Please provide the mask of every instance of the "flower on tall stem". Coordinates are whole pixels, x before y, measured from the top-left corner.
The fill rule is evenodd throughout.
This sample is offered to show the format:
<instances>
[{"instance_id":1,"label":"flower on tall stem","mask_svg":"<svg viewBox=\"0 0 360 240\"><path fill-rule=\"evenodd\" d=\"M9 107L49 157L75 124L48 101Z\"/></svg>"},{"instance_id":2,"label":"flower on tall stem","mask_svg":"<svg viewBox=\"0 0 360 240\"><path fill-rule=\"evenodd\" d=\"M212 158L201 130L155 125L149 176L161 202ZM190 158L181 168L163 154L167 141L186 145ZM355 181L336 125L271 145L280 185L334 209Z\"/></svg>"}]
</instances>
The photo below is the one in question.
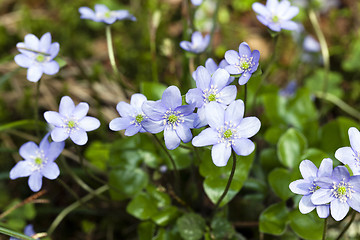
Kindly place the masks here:
<instances>
[{"instance_id":1,"label":"flower on tall stem","mask_svg":"<svg viewBox=\"0 0 360 240\"><path fill-rule=\"evenodd\" d=\"M96 10L95 11L91 9L88 7L80 7L79 9L79 13L81 14L80 18L83 19L88 19L92 20L96 22L103 22L107 24L112 24L118 20L123 20L128 19L132 21L136 21L136 18L126 10L111 10L106 6L102 4L96 4L94 8Z\"/></svg>"},{"instance_id":2,"label":"flower on tall stem","mask_svg":"<svg viewBox=\"0 0 360 240\"><path fill-rule=\"evenodd\" d=\"M350 207L359 212L360 212L360 175L354 176L350 176L348 169L344 166L337 166L333 171L331 177L321 177L315 180L315 184L320 188L312 194L311 198L311 202L316 205L326 204L330 203L330 211L331 215L336 221L340 221L346 216L348 212Z\"/></svg>"},{"instance_id":3,"label":"flower on tall stem","mask_svg":"<svg viewBox=\"0 0 360 240\"><path fill-rule=\"evenodd\" d=\"M303 160L300 164L299 168L303 179L297 180L290 183L289 187L292 192L298 194L303 195L299 203L299 209L301 213L306 214L310 212L316 208L317 213L320 218L327 218L329 215L329 205L327 204L316 205L312 203L311 198L313 194L320 188L315 182L316 179L320 177L331 177L333 169L333 161L329 158L325 158L321 163L319 169L309 160Z\"/></svg>"},{"instance_id":4,"label":"flower on tall stem","mask_svg":"<svg viewBox=\"0 0 360 240\"><path fill-rule=\"evenodd\" d=\"M354 175L360 175L360 134L359 130L354 127L350 127L348 131L350 142L351 147L343 147L338 149L335 153L335 157L341 162L348 165L352 171Z\"/></svg>"},{"instance_id":5,"label":"flower on tall stem","mask_svg":"<svg viewBox=\"0 0 360 240\"><path fill-rule=\"evenodd\" d=\"M142 108L143 111L148 118L147 118L142 121L142 125L146 131L155 134L164 131L164 138L166 147L170 150L177 148L180 144L181 139L185 143L190 141L192 138L191 128L193 127L196 116L193 112L195 107L194 105L182 105L182 99L180 91L176 86L170 86L163 92L162 99L157 101L147 101L143 103Z\"/></svg>"},{"instance_id":6,"label":"flower on tall stem","mask_svg":"<svg viewBox=\"0 0 360 240\"><path fill-rule=\"evenodd\" d=\"M131 99L129 104L125 102L119 102L116 107L117 110L121 117L113 119L109 124L109 128L114 131L119 131L125 129L125 136L132 136L139 132L146 132L142 125L143 120L147 118L147 117L143 112L141 107L144 102L148 99L142 94L137 93L132 95Z\"/></svg>"},{"instance_id":7,"label":"flower on tall stem","mask_svg":"<svg viewBox=\"0 0 360 240\"><path fill-rule=\"evenodd\" d=\"M52 111L48 111L44 113L44 117L46 121L50 124L54 126L51 132L51 136L54 142L61 142L65 140L69 137L74 143L78 145L82 145L86 144L88 140L87 131L92 131L100 127L100 121L93 117L86 116L89 110L89 106L86 102L81 102L76 106L70 97L64 95L60 102L59 108L59 112Z\"/></svg>"},{"instance_id":8,"label":"flower on tall stem","mask_svg":"<svg viewBox=\"0 0 360 240\"><path fill-rule=\"evenodd\" d=\"M60 171L55 161L56 159L61 153L64 148L65 144L64 142L53 142L49 143L48 139L49 135L48 133L41 141L39 146L32 142L28 142L24 144L20 147L19 152L21 156L24 160L20 161L11 169L10 174L10 179L14 179L22 177L28 177L29 175L28 184L32 191L36 192L40 190L42 186L42 176L52 180L56 179L59 175Z\"/></svg>"},{"instance_id":9,"label":"flower on tall stem","mask_svg":"<svg viewBox=\"0 0 360 240\"><path fill-rule=\"evenodd\" d=\"M209 103L205 112L207 121L210 127L204 130L197 136L193 138L192 143L194 146L199 147L213 145L211 152L213 162L217 167L226 166L231 154L231 149L233 149L237 155L246 156L250 154L254 151L255 147L254 143L248 139L253 136L259 131L261 124L259 119L255 117L249 117L243 118L245 108L243 100L236 100L229 105L226 110L220 105L216 103Z\"/></svg>"},{"instance_id":10,"label":"flower on tall stem","mask_svg":"<svg viewBox=\"0 0 360 240\"><path fill-rule=\"evenodd\" d=\"M24 68L28 68L27 73L27 79L32 82L36 82L39 81L43 73L48 75L52 75L56 74L59 70L59 65L54 59L57 55L59 51L60 45L56 42L52 43L51 33L45 33L39 40L35 35L31 34L27 34L24 39L24 42L19 42L16 46L20 53L21 54L16 55L14 59L19 66Z\"/></svg>"},{"instance_id":11,"label":"flower on tall stem","mask_svg":"<svg viewBox=\"0 0 360 240\"><path fill-rule=\"evenodd\" d=\"M194 123L194 127L198 128L207 125L206 117L205 116L206 108L210 102L214 102L220 104L224 109L228 105L235 100L236 96L237 90L235 85L228 86L230 75L226 70L222 69L217 69L211 77L207 69L200 65L195 72L196 78L196 84L197 88L190 89L186 95L186 102L189 104L194 104L198 108L197 113L198 117Z\"/></svg>"},{"instance_id":12,"label":"flower on tall stem","mask_svg":"<svg viewBox=\"0 0 360 240\"><path fill-rule=\"evenodd\" d=\"M204 38L200 32L197 31L193 33L191 37L191 42L187 41L181 41L180 43L180 47L189 52L191 52L197 54L204 52L205 50L208 46L210 42L210 36L208 33Z\"/></svg>"},{"instance_id":13,"label":"flower on tall stem","mask_svg":"<svg viewBox=\"0 0 360 240\"><path fill-rule=\"evenodd\" d=\"M252 7L254 11L258 14L257 19L263 24L268 27L275 32L279 32L283 29L288 30L296 30L298 26L296 23L291 20L294 17L299 13L299 8L295 6L291 6L290 2L286 0L282 0L280 3L278 0L267 0L266 5L259 3L253 3Z\"/></svg>"},{"instance_id":14,"label":"flower on tall stem","mask_svg":"<svg viewBox=\"0 0 360 240\"><path fill-rule=\"evenodd\" d=\"M258 50L251 51L250 47L246 42L242 42L239 46L239 52L234 50L230 50L226 51L225 55L225 59L229 65L224 67L226 71L227 71L232 75L241 75L238 82L242 85L246 84L252 75L257 69L259 64L260 54Z\"/></svg>"}]
</instances>

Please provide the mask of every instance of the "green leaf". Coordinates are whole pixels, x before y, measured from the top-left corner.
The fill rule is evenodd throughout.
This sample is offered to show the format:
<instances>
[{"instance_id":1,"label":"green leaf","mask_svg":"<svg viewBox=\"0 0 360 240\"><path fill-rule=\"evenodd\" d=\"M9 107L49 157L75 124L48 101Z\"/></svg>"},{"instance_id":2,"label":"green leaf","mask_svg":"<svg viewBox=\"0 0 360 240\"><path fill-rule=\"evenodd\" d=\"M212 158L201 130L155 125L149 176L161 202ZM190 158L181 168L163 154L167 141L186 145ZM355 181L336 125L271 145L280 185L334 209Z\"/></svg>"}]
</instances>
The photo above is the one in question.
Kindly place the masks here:
<instances>
[{"instance_id":1,"label":"green leaf","mask_svg":"<svg viewBox=\"0 0 360 240\"><path fill-rule=\"evenodd\" d=\"M127 206L126 210L128 213L141 220L146 220L148 219L155 214L156 214L157 210L156 204L153 200L150 195L147 194L143 192L139 194L134 198L131 201Z\"/></svg>"},{"instance_id":2,"label":"green leaf","mask_svg":"<svg viewBox=\"0 0 360 240\"><path fill-rule=\"evenodd\" d=\"M290 225L294 232L300 237L304 239L318 240L322 239L323 229L324 223L324 219L321 219L317 216L316 211L312 211L311 213L305 214L300 213L298 209L292 211L289 215Z\"/></svg>"},{"instance_id":3,"label":"green leaf","mask_svg":"<svg viewBox=\"0 0 360 240\"><path fill-rule=\"evenodd\" d=\"M137 229L138 239L141 240L151 240L155 232L155 227L156 227L154 223L150 221L144 221L139 224Z\"/></svg>"},{"instance_id":4,"label":"green leaf","mask_svg":"<svg viewBox=\"0 0 360 240\"><path fill-rule=\"evenodd\" d=\"M278 143L277 154L281 163L285 166L292 169L293 168L298 166L301 161L301 156L304 152L307 147L307 142L305 136L297 130L293 128L291 128L285 132L280 138Z\"/></svg>"},{"instance_id":5,"label":"green leaf","mask_svg":"<svg viewBox=\"0 0 360 240\"><path fill-rule=\"evenodd\" d=\"M259 222L259 226L260 232L266 233L274 235L282 235L285 231L289 212L284 202L279 202L281 203L274 204L269 207L262 212L260 216Z\"/></svg>"},{"instance_id":6,"label":"green leaf","mask_svg":"<svg viewBox=\"0 0 360 240\"><path fill-rule=\"evenodd\" d=\"M154 214L151 218L156 224L160 226L164 226L168 225L170 221L174 220L179 214L177 207L171 206L170 206L163 209L160 210L162 211L158 211L155 215Z\"/></svg>"},{"instance_id":7,"label":"green leaf","mask_svg":"<svg viewBox=\"0 0 360 240\"><path fill-rule=\"evenodd\" d=\"M270 143L275 145L276 144L283 133L284 131L284 129L278 126L272 126L274 127L269 127L266 131L264 136L266 141Z\"/></svg>"},{"instance_id":8,"label":"green leaf","mask_svg":"<svg viewBox=\"0 0 360 240\"><path fill-rule=\"evenodd\" d=\"M161 99L163 93L167 88L168 87L160 83L154 82L149 82L143 81L141 82L140 83L140 92L146 96L148 100L153 100L155 101Z\"/></svg>"},{"instance_id":9,"label":"green leaf","mask_svg":"<svg viewBox=\"0 0 360 240\"><path fill-rule=\"evenodd\" d=\"M286 118L284 117L286 114L286 101L288 101L284 98L279 96L278 93L268 93L263 95L263 103L265 110L265 114L266 116L273 125L286 124Z\"/></svg>"},{"instance_id":10,"label":"green leaf","mask_svg":"<svg viewBox=\"0 0 360 240\"><path fill-rule=\"evenodd\" d=\"M138 168L132 169L115 169L110 171L109 178L109 184L117 189L110 188L110 194L113 200L122 200L129 197L129 198L135 195L141 191L148 183L148 176L143 170Z\"/></svg>"},{"instance_id":11,"label":"green leaf","mask_svg":"<svg viewBox=\"0 0 360 240\"><path fill-rule=\"evenodd\" d=\"M278 196L284 201L291 197L294 194L290 191L289 186L290 182L291 184L291 174L287 169L281 168L276 168L269 174L268 179L270 185L272 189L276 194Z\"/></svg>"},{"instance_id":12,"label":"green leaf","mask_svg":"<svg viewBox=\"0 0 360 240\"><path fill-rule=\"evenodd\" d=\"M305 86L313 93L318 92L322 92L325 78L325 70L321 68L319 68L310 76L305 79ZM340 98L342 98L344 94L343 93L343 89L339 86L342 81L342 75L337 72L329 72L328 77L327 88L327 92L328 92Z\"/></svg>"},{"instance_id":13,"label":"green leaf","mask_svg":"<svg viewBox=\"0 0 360 240\"><path fill-rule=\"evenodd\" d=\"M235 231L232 225L226 218L220 217L212 220L211 225L212 233L216 240L217 239L230 239L235 235Z\"/></svg>"},{"instance_id":14,"label":"green leaf","mask_svg":"<svg viewBox=\"0 0 360 240\"><path fill-rule=\"evenodd\" d=\"M278 158L276 149L274 148L265 148L267 149L263 149L260 153L260 162L262 166L263 169L267 171L271 171L274 167L281 166L281 163L280 163Z\"/></svg>"},{"instance_id":15,"label":"green leaf","mask_svg":"<svg viewBox=\"0 0 360 240\"><path fill-rule=\"evenodd\" d=\"M58 57L57 56L54 60L58 63L60 68L61 68L67 65L67 62L62 58Z\"/></svg>"},{"instance_id":16,"label":"green leaf","mask_svg":"<svg viewBox=\"0 0 360 240\"><path fill-rule=\"evenodd\" d=\"M324 158L328 158L329 156L324 152L318 149L314 148L310 148L306 150L305 150L304 154L301 157L302 160L306 160L305 159L312 161L315 165L319 167L321 162Z\"/></svg>"},{"instance_id":17,"label":"green leaf","mask_svg":"<svg viewBox=\"0 0 360 240\"><path fill-rule=\"evenodd\" d=\"M84 154L86 159L90 161L91 163L97 167L102 170L106 170L106 164L109 159L110 153L110 144L107 144L99 141L95 141L90 144L90 146L86 149Z\"/></svg>"},{"instance_id":18,"label":"green leaf","mask_svg":"<svg viewBox=\"0 0 360 240\"><path fill-rule=\"evenodd\" d=\"M202 238L205 230L205 225L206 227L205 221L200 215L193 213L188 213L186 214L185 214L177 220L177 226L179 230L181 237L185 240L197 240Z\"/></svg>"}]
</instances>

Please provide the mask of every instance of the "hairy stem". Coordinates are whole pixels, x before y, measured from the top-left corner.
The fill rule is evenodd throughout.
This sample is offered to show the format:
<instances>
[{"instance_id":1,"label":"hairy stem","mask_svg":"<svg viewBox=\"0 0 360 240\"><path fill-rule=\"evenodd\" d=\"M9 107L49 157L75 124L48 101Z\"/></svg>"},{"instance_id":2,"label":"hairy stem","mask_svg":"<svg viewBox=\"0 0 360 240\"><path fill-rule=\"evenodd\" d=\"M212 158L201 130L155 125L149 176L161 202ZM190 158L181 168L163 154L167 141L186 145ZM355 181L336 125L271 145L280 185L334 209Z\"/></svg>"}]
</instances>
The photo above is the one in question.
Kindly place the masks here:
<instances>
[{"instance_id":1,"label":"hairy stem","mask_svg":"<svg viewBox=\"0 0 360 240\"><path fill-rule=\"evenodd\" d=\"M327 225L328 218L325 218L324 222L324 226L323 231L322 240L326 240Z\"/></svg>"},{"instance_id":2,"label":"hairy stem","mask_svg":"<svg viewBox=\"0 0 360 240\"><path fill-rule=\"evenodd\" d=\"M110 63L114 72L118 77L119 73L119 72L117 68L115 58L113 46L111 31L111 29L110 25L107 25L106 28L106 37L108 49L108 52Z\"/></svg>"}]
</instances>

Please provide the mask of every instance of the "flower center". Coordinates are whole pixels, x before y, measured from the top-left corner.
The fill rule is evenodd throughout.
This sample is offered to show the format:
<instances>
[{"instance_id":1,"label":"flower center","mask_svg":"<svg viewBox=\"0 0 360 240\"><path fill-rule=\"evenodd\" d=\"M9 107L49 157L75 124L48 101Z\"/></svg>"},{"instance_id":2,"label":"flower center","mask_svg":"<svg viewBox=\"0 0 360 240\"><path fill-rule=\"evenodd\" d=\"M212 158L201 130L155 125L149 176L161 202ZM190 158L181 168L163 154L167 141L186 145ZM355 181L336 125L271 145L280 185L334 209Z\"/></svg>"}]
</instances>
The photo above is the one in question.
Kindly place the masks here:
<instances>
[{"instance_id":1,"label":"flower center","mask_svg":"<svg viewBox=\"0 0 360 240\"><path fill-rule=\"evenodd\" d=\"M218 93L219 90L216 87L216 86L211 85L210 89L207 89L203 90L203 98L205 103L213 102L214 101L221 102L220 95L221 97L221 93Z\"/></svg>"},{"instance_id":2,"label":"flower center","mask_svg":"<svg viewBox=\"0 0 360 240\"><path fill-rule=\"evenodd\" d=\"M173 124L177 122L178 121L178 117L174 114L172 114L168 116L168 119L167 119L170 124Z\"/></svg>"},{"instance_id":3,"label":"flower center","mask_svg":"<svg viewBox=\"0 0 360 240\"><path fill-rule=\"evenodd\" d=\"M247 62L243 62L241 65L241 68L245 70L249 68L250 66L251 65Z\"/></svg>"},{"instance_id":4,"label":"flower center","mask_svg":"<svg viewBox=\"0 0 360 240\"><path fill-rule=\"evenodd\" d=\"M68 128L72 128L76 127L76 122L72 120L68 121L67 124Z\"/></svg>"},{"instance_id":5,"label":"flower center","mask_svg":"<svg viewBox=\"0 0 360 240\"><path fill-rule=\"evenodd\" d=\"M176 129L176 127L180 124L184 122L183 116L185 116L179 111L173 111L170 109L166 111L163 117L163 124L169 128L167 129L172 129L172 130Z\"/></svg>"},{"instance_id":6,"label":"flower center","mask_svg":"<svg viewBox=\"0 0 360 240\"><path fill-rule=\"evenodd\" d=\"M223 137L227 139L231 138L233 134L231 130L232 129L228 129L223 133Z\"/></svg>"},{"instance_id":7,"label":"flower center","mask_svg":"<svg viewBox=\"0 0 360 240\"><path fill-rule=\"evenodd\" d=\"M211 102L212 101L216 101L216 95L214 94L210 94L208 97L208 101Z\"/></svg>"},{"instance_id":8,"label":"flower center","mask_svg":"<svg viewBox=\"0 0 360 240\"><path fill-rule=\"evenodd\" d=\"M272 19L273 22L276 23L279 21L279 17L277 16L273 16Z\"/></svg>"},{"instance_id":9,"label":"flower center","mask_svg":"<svg viewBox=\"0 0 360 240\"><path fill-rule=\"evenodd\" d=\"M312 187L309 188L309 192L312 193L313 193L322 187L317 186L314 182L312 186Z\"/></svg>"},{"instance_id":10,"label":"flower center","mask_svg":"<svg viewBox=\"0 0 360 240\"><path fill-rule=\"evenodd\" d=\"M239 57L239 63L237 65L238 69L239 67L240 72L246 72L250 70L254 65L252 62L253 58L254 57L249 57L246 55L242 55L244 56Z\"/></svg>"},{"instance_id":11,"label":"flower center","mask_svg":"<svg viewBox=\"0 0 360 240\"><path fill-rule=\"evenodd\" d=\"M34 162L35 164L40 166L41 165L43 161L40 157L36 157L34 160Z\"/></svg>"},{"instance_id":12,"label":"flower center","mask_svg":"<svg viewBox=\"0 0 360 240\"><path fill-rule=\"evenodd\" d=\"M104 14L105 18L110 18L111 16L111 11L109 11Z\"/></svg>"},{"instance_id":13,"label":"flower center","mask_svg":"<svg viewBox=\"0 0 360 240\"><path fill-rule=\"evenodd\" d=\"M36 61L41 63L45 61L45 56L42 54L38 54L36 57Z\"/></svg>"},{"instance_id":14,"label":"flower center","mask_svg":"<svg viewBox=\"0 0 360 240\"><path fill-rule=\"evenodd\" d=\"M144 120L144 116L142 114L138 114L135 118L136 122L139 123L140 123Z\"/></svg>"},{"instance_id":15,"label":"flower center","mask_svg":"<svg viewBox=\"0 0 360 240\"><path fill-rule=\"evenodd\" d=\"M355 192L352 185L344 181L346 180L344 178L342 181L336 184L337 183L333 183L333 188L331 189L332 193L332 196L339 199L342 202L346 202L348 198L351 199L352 197L352 193Z\"/></svg>"}]
</instances>

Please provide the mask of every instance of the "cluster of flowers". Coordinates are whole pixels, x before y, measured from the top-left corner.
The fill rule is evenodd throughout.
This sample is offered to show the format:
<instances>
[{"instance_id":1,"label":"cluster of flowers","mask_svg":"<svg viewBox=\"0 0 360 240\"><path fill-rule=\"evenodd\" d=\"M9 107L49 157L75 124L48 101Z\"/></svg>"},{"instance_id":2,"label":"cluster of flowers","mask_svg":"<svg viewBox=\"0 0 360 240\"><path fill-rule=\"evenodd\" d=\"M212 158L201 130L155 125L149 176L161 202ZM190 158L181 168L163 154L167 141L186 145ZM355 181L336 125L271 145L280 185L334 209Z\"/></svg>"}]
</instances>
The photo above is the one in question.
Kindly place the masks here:
<instances>
[{"instance_id":1,"label":"cluster of flowers","mask_svg":"<svg viewBox=\"0 0 360 240\"><path fill-rule=\"evenodd\" d=\"M348 165L353 173L352 177L345 166L338 166L333 169L333 161L329 158L323 159L319 169L309 160L303 160L300 164L300 171L303 178L290 183L289 187L292 192L303 195L299 203L299 209L301 213L306 214L316 208L318 214L320 218L327 218L330 214L337 221L341 220L348 214L349 206L360 213L360 133L356 128L352 127L348 131L351 147L343 147L338 149L335 153L335 157L341 162Z\"/></svg>"}]
</instances>

